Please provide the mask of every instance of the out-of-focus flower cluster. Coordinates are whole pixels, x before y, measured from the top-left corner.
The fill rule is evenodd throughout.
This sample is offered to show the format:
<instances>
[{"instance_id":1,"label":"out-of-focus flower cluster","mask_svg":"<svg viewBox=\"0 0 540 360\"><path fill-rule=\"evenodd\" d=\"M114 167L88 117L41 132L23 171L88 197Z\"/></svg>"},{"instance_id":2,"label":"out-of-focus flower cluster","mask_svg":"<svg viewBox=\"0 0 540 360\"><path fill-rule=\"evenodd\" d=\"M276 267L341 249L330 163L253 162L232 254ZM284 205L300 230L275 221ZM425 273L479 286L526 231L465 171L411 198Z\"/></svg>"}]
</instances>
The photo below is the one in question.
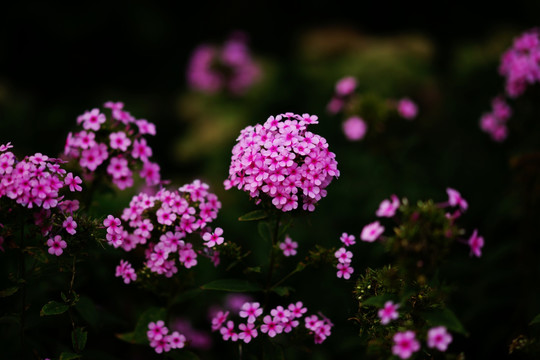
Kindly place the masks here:
<instances>
[{"instance_id":1,"label":"out-of-focus flower cluster","mask_svg":"<svg viewBox=\"0 0 540 360\"><path fill-rule=\"evenodd\" d=\"M505 95L498 95L492 101L492 107L491 112L485 113L480 117L480 129L489 134L494 141L501 142L507 138L508 132L507 121L512 115L512 110L506 101L506 97L514 99L522 95L528 87L536 83L540 82L540 35L538 29L532 29L523 33L515 38L511 47L502 54L499 69L499 74L505 78Z\"/></svg>"},{"instance_id":2,"label":"out-of-focus flower cluster","mask_svg":"<svg viewBox=\"0 0 540 360\"><path fill-rule=\"evenodd\" d=\"M216 218L221 205L216 195L209 191L209 186L198 179L173 191L161 188L154 196L143 192L133 197L128 207L124 209L120 219L110 215L105 219L103 223L107 230L106 238L109 244L117 248L121 248L126 251L130 251L139 245L145 245L145 266L152 272L170 277L178 271L176 260L187 269L197 265L198 254L209 258L216 266L219 262L219 253L215 248L224 243L223 230L219 227L212 229L209 225ZM126 283L136 280L137 276L131 264L123 260L116 270L116 276L121 276ZM188 242L188 235L197 235L192 237Z\"/></svg>"},{"instance_id":3,"label":"out-of-focus flower cluster","mask_svg":"<svg viewBox=\"0 0 540 360\"><path fill-rule=\"evenodd\" d=\"M366 136L368 128L368 123L362 114L362 96L356 92L357 88L357 81L355 77L351 76L346 76L337 81L334 94L328 103L326 109L329 114L335 115L342 112L345 116L345 120L342 123L342 130L347 139L351 141L357 141L361 140ZM405 97L398 100L390 100L386 101L381 105L387 110L394 111L401 117L407 120L412 120L417 117L418 111L418 106L410 99Z\"/></svg>"},{"instance_id":4,"label":"out-of-focus flower cluster","mask_svg":"<svg viewBox=\"0 0 540 360\"><path fill-rule=\"evenodd\" d=\"M68 245L61 235L62 231L72 236L76 233L77 223L72 216L74 211L78 210L79 206L78 200L65 199L65 193L66 188L71 192L80 192L83 188L79 185L83 182L79 177L67 172L62 166L64 161L39 153L25 157L19 161L11 151L6 151L13 147L10 143L0 146L0 199L4 198L11 200L5 204L0 204L0 211L8 213L13 211L16 205L33 210L34 224L39 227L43 236L51 235L46 243L49 248L48 252L52 255L60 256ZM5 239L6 228L0 223L0 248ZM53 214L62 220L61 226L54 227Z\"/></svg>"},{"instance_id":5,"label":"out-of-focus flower cluster","mask_svg":"<svg viewBox=\"0 0 540 360\"><path fill-rule=\"evenodd\" d=\"M179 349L183 348L186 344L186 338L182 333L181 335L178 331L174 331L169 334L169 330L162 319L154 322L149 322L148 327L147 336L151 347L154 348L155 352L158 353L168 352L172 349Z\"/></svg>"},{"instance_id":6,"label":"out-of-focus flower cluster","mask_svg":"<svg viewBox=\"0 0 540 360\"><path fill-rule=\"evenodd\" d=\"M226 189L236 187L249 193L250 197L256 199L258 204L263 198L268 198L276 208L285 212L296 209L301 201L303 210L314 211L316 203L327 194L326 187L331 183L332 179L339 176L335 154L329 150L326 139L307 130L307 126L319 123L316 115L286 113L275 116L270 116L265 123L247 127L242 130L232 151L232 157L229 169L229 178L223 183Z\"/></svg>"},{"instance_id":7,"label":"out-of-focus flower cluster","mask_svg":"<svg viewBox=\"0 0 540 360\"><path fill-rule=\"evenodd\" d=\"M220 46L209 44L201 44L192 52L187 71L187 79L190 87L199 91L212 94L221 91L227 91L235 95L240 95L244 93L256 83L260 79L261 73L260 66L254 61L247 43L247 36L240 32L235 32Z\"/></svg>"},{"instance_id":8,"label":"out-of-focus flower cluster","mask_svg":"<svg viewBox=\"0 0 540 360\"><path fill-rule=\"evenodd\" d=\"M109 117L97 108L87 111L77 118L77 123L83 129L74 133L69 133L65 144L64 155L67 160L74 160L83 168L85 178L92 178L96 171L104 169L112 182L121 190L132 187L134 183L133 172L138 171L140 177L145 180L148 185L156 185L160 183L160 168L158 164L150 161L153 152L144 135L156 135L156 128L154 124L144 119L137 119L125 110L123 102L114 102L108 101L103 106L111 111Z\"/></svg>"},{"instance_id":9,"label":"out-of-focus flower cluster","mask_svg":"<svg viewBox=\"0 0 540 360\"><path fill-rule=\"evenodd\" d=\"M299 300L298 302L289 304L286 308L280 305L272 309L266 314L265 313L259 302L246 302L242 305L237 314L240 318L245 319L245 323L241 322L237 328L234 321L228 318L232 316L231 311L216 311L212 318L212 331L219 331L224 341L236 341L241 340L248 343L259 335L259 332L272 338L283 333L290 333L302 323L309 334L312 335L316 344L322 343L331 333L331 329L333 325L329 319L321 314L317 315L304 316L308 309Z\"/></svg>"}]
</instances>

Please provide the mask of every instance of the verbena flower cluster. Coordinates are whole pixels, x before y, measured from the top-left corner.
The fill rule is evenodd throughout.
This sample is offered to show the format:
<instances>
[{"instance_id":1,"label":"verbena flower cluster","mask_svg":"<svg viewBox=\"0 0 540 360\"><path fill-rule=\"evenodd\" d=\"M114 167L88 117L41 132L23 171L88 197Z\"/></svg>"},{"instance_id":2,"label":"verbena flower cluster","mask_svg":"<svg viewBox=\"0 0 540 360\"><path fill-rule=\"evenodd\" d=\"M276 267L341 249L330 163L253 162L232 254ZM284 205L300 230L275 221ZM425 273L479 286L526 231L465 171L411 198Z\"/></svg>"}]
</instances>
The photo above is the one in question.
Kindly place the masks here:
<instances>
[{"instance_id":1,"label":"verbena flower cluster","mask_svg":"<svg viewBox=\"0 0 540 360\"><path fill-rule=\"evenodd\" d=\"M260 67L254 60L248 47L246 35L240 32L235 32L227 39L222 46L217 46L209 44L201 44L192 52L187 71L187 79L190 86L194 89L208 93L215 93L224 90L236 95L240 95L244 93L256 83L260 79L261 73Z\"/></svg>"},{"instance_id":2,"label":"verbena flower cluster","mask_svg":"<svg viewBox=\"0 0 540 360\"><path fill-rule=\"evenodd\" d=\"M229 178L223 183L226 189L236 187L249 193L250 197L256 199L258 204L263 198L269 198L275 207L285 212L297 209L300 202L303 209L309 211L314 211L316 203L327 194L326 187L340 174L334 152L329 151L326 139L307 130L307 126L319 123L316 115L286 113L275 116L270 116L265 123L247 127L242 130L232 151L232 157L229 169Z\"/></svg>"},{"instance_id":3,"label":"verbena flower cluster","mask_svg":"<svg viewBox=\"0 0 540 360\"><path fill-rule=\"evenodd\" d=\"M10 212L15 204L30 209L34 209L34 224L40 228L43 236L51 235L46 242L49 248L48 252L52 255L60 256L68 245L62 237L61 232L65 232L69 235L75 235L77 224L72 215L79 207L78 201L66 199L63 193L66 189L72 192L80 192L82 180L62 168L63 160L49 157L40 153L25 157L19 161L11 151L6 151L13 147L10 143L0 146L0 198L8 198L15 203L9 204L5 209L0 207L1 211ZM57 229L53 227L52 215L54 211L63 222L61 227ZM2 234L4 226L0 223L0 246L4 241Z\"/></svg>"},{"instance_id":4,"label":"verbena flower cluster","mask_svg":"<svg viewBox=\"0 0 540 360\"><path fill-rule=\"evenodd\" d=\"M358 106L360 96L356 94L357 84L356 78L352 76L347 76L338 80L335 86L334 94L328 103L326 109L328 113L334 115L342 112L348 115L342 124L342 130L346 138L351 141L358 141L363 139L366 135L368 128L368 122L360 115L355 107ZM407 97L397 100L390 100L386 101L384 106L395 112L401 117L408 120L412 120L417 117L418 111L418 105Z\"/></svg>"},{"instance_id":5,"label":"verbena flower cluster","mask_svg":"<svg viewBox=\"0 0 540 360\"><path fill-rule=\"evenodd\" d=\"M137 170L139 175L149 185L156 185L160 183L160 168L158 164L150 161L153 152L144 135L156 135L156 129L154 124L144 119L137 119L125 110L122 102L109 102L104 103L105 108L109 109L110 115L108 116L97 108L87 111L77 118L77 124L83 128L79 132L69 133L65 144L64 155L69 160L75 160L83 169L86 177L91 178L93 173L101 169L105 169L112 182L121 190L132 187L134 183L133 172Z\"/></svg>"},{"instance_id":6,"label":"verbena flower cluster","mask_svg":"<svg viewBox=\"0 0 540 360\"><path fill-rule=\"evenodd\" d=\"M334 255L337 260L336 268L338 269L337 274L338 278L350 279L351 276L355 269L351 266L353 254L352 252L347 250L347 246L348 247L355 244L355 236L343 233L340 238L341 242L346 246L342 247L335 252Z\"/></svg>"},{"instance_id":7,"label":"verbena flower cluster","mask_svg":"<svg viewBox=\"0 0 540 360\"><path fill-rule=\"evenodd\" d=\"M133 197L128 207L124 209L120 219L110 215L105 219L103 223L107 230L106 238L110 245L130 252L139 245L145 245L145 266L152 272L170 277L178 271L176 260L183 266L188 269L198 264L198 254L209 258L216 266L219 262L219 253L215 248L224 243L223 230L219 227L212 229L209 224L216 218L221 205L216 195L209 191L209 186L197 179L191 183L183 186L176 190L161 189L154 196L143 192ZM131 264L126 261L122 260L116 271L116 276L121 276L126 283L136 280L136 274ZM192 241L187 241L190 234Z\"/></svg>"},{"instance_id":8,"label":"verbena flower cluster","mask_svg":"<svg viewBox=\"0 0 540 360\"><path fill-rule=\"evenodd\" d=\"M498 95L492 101L492 107L491 111L482 115L480 121L480 128L485 132L489 134L494 141L501 142L507 138L508 132L507 121L512 115L512 110L506 101L505 96L514 99L522 95L528 87L540 82L540 37L538 29L532 29L523 33L514 39L513 45L502 54L499 69L499 74L505 78L505 95Z\"/></svg>"},{"instance_id":9,"label":"verbena flower cluster","mask_svg":"<svg viewBox=\"0 0 540 360\"><path fill-rule=\"evenodd\" d=\"M165 322L162 320L157 320L159 321L149 323L148 326L147 336L151 347L154 348L155 352L158 353L168 352L172 349L179 349L184 348L186 342L186 338L182 333L181 335L178 331L174 331L169 334L169 329L165 326Z\"/></svg>"},{"instance_id":10,"label":"verbena flower cluster","mask_svg":"<svg viewBox=\"0 0 540 360\"><path fill-rule=\"evenodd\" d=\"M305 328L314 338L315 344L321 344L331 333L331 329L333 325L330 320L321 314L317 315L304 316L308 309L299 300L298 302L289 304L286 308L280 305L272 309L265 315L260 303L256 302L245 302L237 313L240 318L245 319L245 323L241 322L236 329L234 320L229 320L230 311L217 311L212 320L212 331L219 331L224 341L236 341L241 340L246 343L259 336L259 332L272 338L283 333L289 333L299 326L302 322Z\"/></svg>"}]
</instances>

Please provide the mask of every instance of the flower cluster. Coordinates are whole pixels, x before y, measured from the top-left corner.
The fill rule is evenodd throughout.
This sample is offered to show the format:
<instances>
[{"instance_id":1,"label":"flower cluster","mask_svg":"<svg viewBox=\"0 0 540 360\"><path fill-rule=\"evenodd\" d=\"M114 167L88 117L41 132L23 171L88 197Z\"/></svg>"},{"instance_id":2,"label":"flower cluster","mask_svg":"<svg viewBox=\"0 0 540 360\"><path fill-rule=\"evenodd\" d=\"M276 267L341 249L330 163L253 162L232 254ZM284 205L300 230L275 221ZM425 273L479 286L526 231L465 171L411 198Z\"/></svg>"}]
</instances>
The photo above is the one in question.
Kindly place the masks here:
<instances>
[{"instance_id":1,"label":"flower cluster","mask_svg":"<svg viewBox=\"0 0 540 360\"><path fill-rule=\"evenodd\" d=\"M337 260L336 268L338 269L337 274L338 278L350 279L351 274L355 271L351 265L353 253L345 248L355 244L355 236L344 233L340 238L341 242L346 246L342 247L335 252L334 255Z\"/></svg>"},{"instance_id":2,"label":"flower cluster","mask_svg":"<svg viewBox=\"0 0 540 360\"><path fill-rule=\"evenodd\" d=\"M145 254L146 261L145 265L153 272L170 277L177 272L176 258L171 255L176 254L181 265L188 269L196 265L199 254L208 257L216 264L219 260L219 254L214 248L224 243L223 230L218 227L213 229L208 225L216 218L221 205L216 195L209 192L209 186L198 179L173 191L161 188L154 196L143 192L133 197L128 207L124 209L120 219L110 215L105 219L103 223L107 230L106 238L109 244L116 248L120 247L126 251L130 251L139 245L146 245ZM136 276L130 264L122 261L116 271L116 276L121 276L126 283L136 280ZM197 234L194 241L188 242L186 237L191 234Z\"/></svg>"},{"instance_id":3,"label":"flower cluster","mask_svg":"<svg viewBox=\"0 0 540 360\"><path fill-rule=\"evenodd\" d=\"M79 132L69 133L65 144L64 155L67 159L76 161L84 169L86 176L90 178L90 173L103 169L118 188L122 190L133 186L134 182L133 174L134 170L139 170L139 175L149 185L156 185L160 183L160 169L159 165L149 160L153 152L143 135L156 135L156 129L154 124L144 119L137 119L125 110L122 102L105 102L104 107L110 110L110 117L103 113L97 108L87 111L77 118L77 124L83 128Z\"/></svg>"},{"instance_id":4,"label":"flower cluster","mask_svg":"<svg viewBox=\"0 0 540 360\"><path fill-rule=\"evenodd\" d=\"M169 330L165 325L164 320L157 320L159 321L149 323L148 326L147 336L151 347L154 348L155 352L158 353L168 352L172 349L180 349L184 347L186 343L186 337L177 331L173 331L170 335Z\"/></svg>"},{"instance_id":5,"label":"flower cluster","mask_svg":"<svg viewBox=\"0 0 540 360\"><path fill-rule=\"evenodd\" d=\"M273 205L284 212L296 209L301 201L303 210L314 211L316 203L327 194L326 188L331 182L333 178L339 176L335 154L329 151L326 139L307 130L307 126L318 123L318 116L306 114L300 115L290 113L274 116L270 116L263 125L259 124L245 128L237 139L237 144L233 147L231 163L229 169L229 176L224 183L226 190L235 187L248 192L251 198L257 199L257 204L264 197L270 198Z\"/></svg>"},{"instance_id":6,"label":"flower cluster","mask_svg":"<svg viewBox=\"0 0 540 360\"><path fill-rule=\"evenodd\" d=\"M359 94L356 94L357 86L357 80L352 76L346 76L338 80L335 86L334 94L328 103L326 109L329 114L335 115L341 112L347 115L342 124L342 130L346 138L351 141L358 141L363 139L367 133L368 123L365 118L359 115L363 113L362 106L362 99ZM409 98L406 97L398 100L385 100L381 101L379 106L394 113L407 120L413 120L418 115L418 106Z\"/></svg>"},{"instance_id":7,"label":"flower cluster","mask_svg":"<svg viewBox=\"0 0 540 360\"><path fill-rule=\"evenodd\" d=\"M415 332L411 330L409 330L402 332L397 332L393 337L394 344L392 348L392 353L402 359L407 359L411 357L413 353L418 351L421 347L420 343L416 338ZM427 337L427 344L429 348L434 348L442 352L446 351L447 347L452 341L452 336L443 325L442 326L434 327L428 330Z\"/></svg>"},{"instance_id":8,"label":"flower cluster","mask_svg":"<svg viewBox=\"0 0 540 360\"><path fill-rule=\"evenodd\" d=\"M245 302L239 311L238 316L246 321L245 323L240 323L236 330L234 321L229 319L230 311L217 311L212 318L212 331L220 331L223 340L228 341L236 341L241 340L248 344L253 339L259 336L259 332L265 334L272 338L282 333L289 333L300 325L303 316L304 324L309 334L314 335L314 342L318 344L322 343L331 333L332 324L329 319L320 314L318 315L304 316L307 311L302 302L298 302L289 304L286 309L281 305L272 309L265 315L263 310L258 302Z\"/></svg>"},{"instance_id":9,"label":"flower cluster","mask_svg":"<svg viewBox=\"0 0 540 360\"><path fill-rule=\"evenodd\" d=\"M59 233L63 230L72 236L76 233L77 223L72 216L79 207L79 201L66 199L63 190L68 188L70 192L80 192L82 180L62 168L63 160L49 157L40 153L28 156L19 161L11 151L6 151L13 146L9 143L0 146L0 198L5 197L10 199L19 205L34 210L34 224L40 228L42 235L46 236L54 232L56 235L50 237L46 242L49 254L59 256L68 245ZM53 230L52 215L53 211L63 220L61 228ZM0 232L4 227L0 226Z\"/></svg>"},{"instance_id":10,"label":"flower cluster","mask_svg":"<svg viewBox=\"0 0 540 360\"><path fill-rule=\"evenodd\" d=\"M515 99L524 93L528 86L540 82L540 34L538 29L532 29L523 33L514 39L513 45L502 54L499 66L499 74L505 78L505 95L511 99ZM507 138L508 134L507 121L512 115L512 111L510 107L507 103L504 95L498 95L492 101L492 108L491 112L482 114L480 121L480 129L489 134L494 141L501 142Z\"/></svg>"},{"instance_id":11,"label":"flower cluster","mask_svg":"<svg viewBox=\"0 0 540 360\"><path fill-rule=\"evenodd\" d=\"M224 43L221 47L208 44L199 45L193 52L187 70L187 79L190 86L195 89L207 93L214 93L224 90L228 91L233 94L238 95L245 93L260 78L261 70L258 64L254 61L247 44L247 39L244 33L237 32L232 34Z\"/></svg>"}]
</instances>

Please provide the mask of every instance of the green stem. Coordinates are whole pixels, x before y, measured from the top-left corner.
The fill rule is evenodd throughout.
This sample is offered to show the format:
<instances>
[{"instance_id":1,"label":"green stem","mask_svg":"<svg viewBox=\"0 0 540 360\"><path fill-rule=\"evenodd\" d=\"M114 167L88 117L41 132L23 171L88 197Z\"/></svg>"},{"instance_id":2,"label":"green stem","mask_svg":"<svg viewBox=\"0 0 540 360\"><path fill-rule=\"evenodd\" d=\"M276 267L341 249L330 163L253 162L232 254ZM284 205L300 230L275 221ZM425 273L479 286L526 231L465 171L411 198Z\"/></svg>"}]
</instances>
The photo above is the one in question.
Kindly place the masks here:
<instances>
[{"instance_id":1,"label":"green stem","mask_svg":"<svg viewBox=\"0 0 540 360\"><path fill-rule=\"evenodd\" d=\"M21 352L21 358L24 358L25 340L25 331L26 309L26 266L24 253L25 243L25 224L23 210L19 210L19 220L21 229L20 233L19 274L20 279L22 279L21 286L21 323L20 330Z\"/></svg>"},{"instance_id":2,"label":"green stem","mask_svg":"<svg viewBox=\"0 0 540 360\"><path fill-rule=\"evenodd\" d=\"M281 214L277 213L275 221L276 221L273 233L272 234L271 254L269 268L265 290L265 307L268 302L269 293L272 288L271 285L273 273L275 269L276 251L276 245L278 241L279 233L280 220Z\"/></svg>"}]
</instances>

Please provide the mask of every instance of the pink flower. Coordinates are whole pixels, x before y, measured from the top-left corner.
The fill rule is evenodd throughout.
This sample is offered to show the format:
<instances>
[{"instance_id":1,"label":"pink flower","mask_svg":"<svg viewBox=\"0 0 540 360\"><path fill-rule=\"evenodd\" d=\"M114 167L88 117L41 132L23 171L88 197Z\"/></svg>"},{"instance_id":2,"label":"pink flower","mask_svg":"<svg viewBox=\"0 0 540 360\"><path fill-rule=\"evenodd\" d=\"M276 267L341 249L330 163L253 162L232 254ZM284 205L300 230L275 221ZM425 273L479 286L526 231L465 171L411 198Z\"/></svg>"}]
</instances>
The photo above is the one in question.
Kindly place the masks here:
<instances>
[{"instance_id":1,"label":"pink flower","mask_svg":"<svg viewBox=\"0 0 540 360\"><path fill-rule=\"evenodd\" d=\"M360 117L356 116L352 116L347 119L343 122L342 129L347 139L352 141L356 141L360 140L364 138L367 131L367 125L365 121Z\"/></svg>"},{"instance_id":2,"label":"pink flower","mask_svg":"<svg viewBox=\"0 0 540 360\"><path fill-rule=\"evenodd\" d=\"M221 235L223 234L223 229L219 227L217 227L214 231L214 233L211 233L207 232L203 234L202 238L205 242L206 247L212 247L217 245L221 245L224 241L224 239Z\"/></svg>"},{"instance_id":3,"label":"pink flower","mask_svg":"<svg viewBox=\"0 0 540 360\"><path fill-rule=\"evenodd\" d=\"M288 309L292 317L299 318L303 316L303 314L307 312L307 308L303 306L303 304L301 301L297 301L299 302L289 304Z\"/></svg>"},{"instance_id":4,"label":"pink flower","mask_svg":"<svg viewBox=\"0 0 540 360\"><path fill-rule=\"evenodd\" d=\"M215 331L221 328L223 323L226 321L229 314L229 311L223 312L224 311L219 311L212 319L212 331Z\"/></svg>"},{"instance_id":5,"label":"pink flower","mask_svg":"<svg viewBox=\"0 0 540 360\"><path fill-rule=\"evenodd\" d=\"M479 236L478 236L476 228L468 241L468 245L470 246L471 251L471 255L474 255L473 254L477 257L481 257L482 254L481 251L484 245L484 241L483 237Z\"/></svg>"},{"instance_id":6,"label":"pink flower","mask_svg":"<svg viewBox=\"0 0 540 360\"><path fill-rule=\"evenodd\" d=\"M427 339L427 343L428 347L433 348L437 348L438 350L443 352L447 350L448 345L452 342L452 335L447 331L446 327L442 326L438 326L428 330Z\"/></svg>"},{"instance_id":7,"label":"pink flower","mask_svg":"<svg viewBox=\"0 0 540 360\"><path fill-rule=\"evenodd\" d=\"M159 340L163 338L168 332L168 330L163 320L157 320L159 321L149 323L148 326L147 336L149 340Z\"/></svg>"},{"instance_id":8,"label":"pink flower","mask_svg":"<svg viewBox=\"0 0 540 360\"><path fill-rule=\"evenodd\" d=\"M122 260L121 260L119 265L116 268L116 272L115 276L118 277L122 277L125 283L128 284L132 281L135 281L137 278L135 271L132 267L132 266L129 262Z\"/></svg>"},{"instance_id":9,"label":"pink flower","mask_svg":"<svg viewBox=\"0 0 540 360\"><path fill-rule=\"evenodd\" d=\"M280 249L283 251L284 256L289 257L289 256L293 256L297 254L296 248L298 247L298 243L294 241L287 235L282 243L279 244Z\"/></svg>"},{"instance_id":10,"label":"pink flower","mask_svg":"<svg viewBox=\"0 0 540 360\"><path fill-rule=\"evenodd\" d=\"M74 177L72 173L70 173L72 172L68 173L64 179L65 184L69 186L70 191L74 192L75 191L82 191L82 187L79 184L83 183L79 176Z\"/></svg>"},{"instance_id":11,"label":"pink flower","mask_svg":"<svg viewBox=\"0 0 540 360\"><path fill-rule=\"evenodd\" d=\"M385 325L389 323L391 320L395 320L399 317L399 313L397 311L400 305L399 304L395 304L391 301L388 301L385 303L383 308L379 309L378 314L378 316L381 320L381 324Z\"/></svg>"},{"instance_id":12,"label":"pink flower","mask_svg":"<svg viewBox=\"0 0 540 360\"><path fill-rule=\"evenodd\" d=\"M377 211L376 210L376 215L380 217L392 217L394 216L396 211L399 207L400 206L400 202L397 196L395 195L391 195L391 200L386 199L381 202Z\"/></svg>"},{"instance_id":13,"label":"pink flower","mask_svg":"<svg viewBox=\"0 0 540 360\"><path fill-rule=\"evenodd\" d=\"M184 347L186 341L186 337L178 332L179 331L175 331L168 336L167 337L166 339L170 345L171 349L180 349Z\"/></svg>"},{"instance_id":14,"label":"pink flower","mask_svg":"<svg viewBox=\"0 0 540 360\"><path fill-rule=\"evenodd\" d=\"M127 137L125 132L120 131L118 132L114 132L109 135L110 141L110 147L113 149L118 149L125 152L131 143L131 140Z\"/></svg>"},{"instance_id":15,"label":"pink flower","mask_svg":"<svg viewBox=\"0 0 540 360\"><path fill-rule=\"evenodd\" d=\"M385 228L381 225L380 225L379 221L375 221L375 222L369 224L365 226L364 227L361 233L360 237L362 241L371 242L373 242L378 239L380 235L384 232Z\"/></svg>"},{"instance_id":16,"label":"pink flower","mask_svg":"<svg viewBox=\"0 0 540 360\"><path fill-rule=\"evenodd\" d=\"M238 334L238 338L243 340L246 344L250 342L252 338L256 338L258 335L258 333L253 323L250 323L244 324L243 323L239 325L240 333Z\"/></svg>"},{"instance_id":17,"label":"pink flower","mask_svg":"<svg viewBox=\"0 0 540 360\"><path fill-rule=\"evenodd\" d=\"M234 322L230 320L226 323L226 325L220 328L220 332L222 335L223 340L228 341L226 340L237 341L238 339L238 335L234 330Z\"/></svg>"},{"instance_id":18,"label":"pink flower","mask_svg":"<svg viewBox=\"0 0 540 360\"><path fill-rule=\"evenodd\" d=\"M347 77L342 78L336 83L335 87L335 91L338 96L347 96L353 93L356 88L357 84L357 82L355 78L351 76L347 76Z\"/></svg>"},{"instance_id":19,"label":"pink flower","mask_svg":"<svg viewBox=\"0 0 540 360\"><path fill-rule=\"evenodd\" d=\"M283 332L283 328L280 321L274 317L274 318L269 315L266 315L263 319L263 323L260 328L262 333L267 333L269 337L274 337L278 334Z\"/></svg>"},{"instance_id":20,"label":"pink flower","mask_svg":"<svg viewBox=\"0 0 540 360\"><path fill-rule=\"evenodd\" d=\"M335 252L335 256L338 260L339 263L346 264L350 264L350 263L352 259L353 255L351 251L347 251L344 247L342 247Z\"/></svg>"},{"instance_id":21,"label":"pink flower","mask_svg":"<svg viewBox=\"0 0 540 360\"><path fill-rule=\"evenodd\" d=\"M263 313L263 309L261 308L260 307L260 303L256 302L247 302L243 304L243 305L240 312L239 311L239 316L243 318L247 318L247 322L251 324L254 323L257 318Z\"/></svg>"},{"instance_id":22,"label":"pink flower","mask_svg":"<svg viewBox=\"0 0 540 360\"><path fill-rule=\"evenodd\" d=\"M338 270L337 275L338 278L343 278L347 280L350 279L351 276L354 271L354 268L350 266L350 263L338 263L336 266Z\"/></svg>"},{"instance_id":23,"label":"pink flower","mask_svg":"<svg viewBox=\"0 0 540 360\"><path fill-rule=\"evenodd\" d=\"M67 248L67 243L63 240L62 239L60 235L57 235L53 238L51 238L47 240L47 244L50 248L48 250L49 254L59 256L63 253L63 249Z\"/></svg>"},{"instance_id":24,"label":"pink flower","mask_svg":"<svg viewBox=\"0 0 540 360\"><path fill-rule=\"evenodd\" d=\"M412 354L420 349L420 344L415 338L415 332L408 330L410 331L400 332L396 333L393 338L394 344L392 348L392 353L398 356L402 359L408 359Z\"/></svg>"},{"instance_id":25,"label":"pink flower","mask_svg":"<svg viewBox=\"0 0 540 360\"><path fill-rule=\"evenodd\" d=\"M99 131L100 127L106 120L105 114L100 113L99 109L95 108L90 111L86 111L80 118L83 123L83 128L86 130L90 130ZM80 122L79 120L78 118L78 122Z\"/></svg>"},{"instance_id":26,"label":"pink flower","mask_svg":"<svg viewBox=\"0 0 540 360\"><path fill-rule=\"evenodd\" d=\"M400 100L399 99L397 106L397 110L401 117L406 118L404 119L410 120L414 119L417 115L418 111L417 105L409 99L408 98L404 98Z\"/></svg>"},{"instance_id":27,"label":"pink flower","mask_svg":"<svg viewBox=\"0 0 540 360\"><path fill-rule=\"evenodd\" d=\"M456 189L448 188L446 190L449 198L448 202L450 206L459 206L463 211L467 210L468 206L467 202Z\"/></svg>"},{"instance_id":28,"label":"pink flower","mask_svg":"<svg viewBox=\"0 0 540 360\"><path fill-rule=\"evenodd\" d=\"M73 220L72 216L70 216L66 218L62 225L66 230L69 234L73 235L76 233L77 223Z\"/></svg>"},{"instance_id":29,"label":"pink flower","mask_svg":"<svg viewBox=\"0 0 540 360\"><path fill-rule=\"evenodd\" d=\"M350 235L344 232L341 236L340 239L343 244L348 247L355 244L355 237L354 235Z\"/></svg>"}]
</instances>

